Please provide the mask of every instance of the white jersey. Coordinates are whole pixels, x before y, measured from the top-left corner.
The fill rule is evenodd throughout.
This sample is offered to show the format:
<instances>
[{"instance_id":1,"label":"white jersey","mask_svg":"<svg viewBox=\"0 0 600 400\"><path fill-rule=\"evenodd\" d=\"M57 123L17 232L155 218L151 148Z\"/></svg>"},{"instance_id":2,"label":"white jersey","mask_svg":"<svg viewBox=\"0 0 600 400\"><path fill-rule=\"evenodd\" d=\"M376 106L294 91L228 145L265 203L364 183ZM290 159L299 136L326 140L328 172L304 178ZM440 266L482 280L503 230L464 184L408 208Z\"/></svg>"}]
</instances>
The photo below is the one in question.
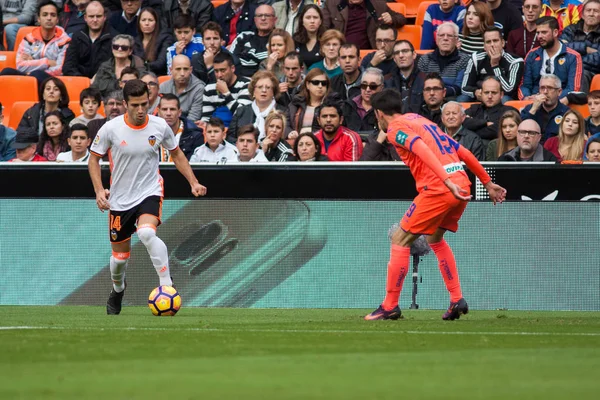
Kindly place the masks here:
<instances>
[{"instance_id":1,"label":"white jersey","mask_svg":"<svg viewBox=\"0 0 600 400\"><path fill-rule=\"evenodd\" d=\"M190 159L190 163L199 162L223 163L230 162L237 162L238 158L238 151L236 147L228 142L225 141L217 147L216 151L211 150L206 143L196 148Z\"/></svg>"},{"instance_id":2,"label":"white jersey","mask_svg":"<svg viewBox=\"0 0 600 400\"><path fill-rule=\"evenodd\" d=\"M161 118L153 116L147 116L146 123L138 127L129 124L126 114L106 122L99 131L91 147L91 152L102 158L110 149L111 173L111 184L109 201L111 211L126 211L141 203L145 199L150 196L163 196L163 180L159 173L159 155L161 143L168 151L176 150L177 144L173 132L166 122Z\"/></svg>"}]
</instances>

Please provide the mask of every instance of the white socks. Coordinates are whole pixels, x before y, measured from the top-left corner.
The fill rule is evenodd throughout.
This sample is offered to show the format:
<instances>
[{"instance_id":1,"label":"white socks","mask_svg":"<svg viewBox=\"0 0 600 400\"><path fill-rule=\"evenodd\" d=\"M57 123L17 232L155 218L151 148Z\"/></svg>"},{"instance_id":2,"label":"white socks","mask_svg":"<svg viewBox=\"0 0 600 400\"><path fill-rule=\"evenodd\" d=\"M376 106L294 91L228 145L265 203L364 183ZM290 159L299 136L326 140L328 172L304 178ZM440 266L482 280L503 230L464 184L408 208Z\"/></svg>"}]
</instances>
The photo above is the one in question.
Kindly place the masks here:
<instances>
[{"instance_id":1,"label":"white socks","mask_svg":"<svg viewBox=\"0 0 600 400\"><path fill-rule=\"evenodd\" d=\"M142 243L145 245L152 262L156 270L160 280L160 285L172 286L168 261L168 251L166 246L162 240L156 236L155 226L149 224L143 224L137 230L137 234Z\"/></svg>"},{"instance_id":2,"label":"white socks","mask_svg":"<svg viewBox=\"0 0 600 400\"><path fill-rule=\"evenodd\" d=\"M112 256L110 258L110 264L111 278L113 282L113 287L116 292L121 293L125 288L125 273L129 257L129 253L117 253L113 252Z\"/></svg>"}]
</instances>

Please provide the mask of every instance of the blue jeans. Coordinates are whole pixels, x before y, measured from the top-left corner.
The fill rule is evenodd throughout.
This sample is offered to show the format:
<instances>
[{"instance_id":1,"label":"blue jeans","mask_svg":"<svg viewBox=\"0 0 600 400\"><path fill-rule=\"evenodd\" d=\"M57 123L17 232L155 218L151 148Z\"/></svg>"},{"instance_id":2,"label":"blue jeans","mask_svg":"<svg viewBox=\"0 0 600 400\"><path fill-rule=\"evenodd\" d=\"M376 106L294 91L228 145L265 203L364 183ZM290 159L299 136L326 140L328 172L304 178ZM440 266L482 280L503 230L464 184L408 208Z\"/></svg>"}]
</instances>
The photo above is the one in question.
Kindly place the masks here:
<instances>
[{"instance_id":1,"label":"blue jeans","mask_svg":"<svg viewBox=\"0 0 600 400\"><path fill-rule=\"evenodd\" d=\"M15 44L17 33L20 28L27 26L24 24L9 24L4 27L7 41L7 46L8 46L7 50L11 51L15 51L18 49L13 49Z\"/></svg>"}]
</instances>

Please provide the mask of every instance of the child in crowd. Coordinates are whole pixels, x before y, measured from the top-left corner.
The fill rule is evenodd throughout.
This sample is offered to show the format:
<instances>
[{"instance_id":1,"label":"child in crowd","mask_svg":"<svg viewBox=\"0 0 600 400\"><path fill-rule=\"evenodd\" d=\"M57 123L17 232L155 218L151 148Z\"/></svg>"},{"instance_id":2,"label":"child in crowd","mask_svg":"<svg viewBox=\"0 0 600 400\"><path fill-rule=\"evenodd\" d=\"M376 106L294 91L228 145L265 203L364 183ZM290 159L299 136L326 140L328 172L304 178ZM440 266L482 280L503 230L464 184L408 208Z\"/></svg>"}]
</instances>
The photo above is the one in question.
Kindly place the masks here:
<instances>
[{"instance_id":1,"label":"child in crowd","mask_svg":"<svg viewBox=\"0 0 600 400\"><path fill-rule=\"evenodd\" d=\"M86 126L91 121L95 119L103 119L104 117L97 113L101 103L101 94L99 90L90 86L89 88L83 90L80 94L80 103L82 114L73 119L68 126L72 127L76 124L82 124Z\"/></svg>"},{"instance_id":2,"label":"child in crowd","mask_svg":"<svg viewBox=\"0 0 600 400\"><path fill-rule=\"evenodd\" d=\"M190 163L199 162L218 162L222 163L238 161L238 151L236 147L225 140L226 132L224 124L222 120L216 117L211 117L206 124L205 133L205 143L197 148L195 150L190 159Z\"/></svg>"},{"instance_id":3,"label":"child in crowd","mask_svg":"<svg viewBox=\"0 0 600 400\"><path fill-rule=\"evenodd\" d=\"M590 116L585 120L586 126L586 133L588 137L595 134L600 132L600 90L594 90L589 93L588 98L588 105Z\"/></svg>"}]
</instances>

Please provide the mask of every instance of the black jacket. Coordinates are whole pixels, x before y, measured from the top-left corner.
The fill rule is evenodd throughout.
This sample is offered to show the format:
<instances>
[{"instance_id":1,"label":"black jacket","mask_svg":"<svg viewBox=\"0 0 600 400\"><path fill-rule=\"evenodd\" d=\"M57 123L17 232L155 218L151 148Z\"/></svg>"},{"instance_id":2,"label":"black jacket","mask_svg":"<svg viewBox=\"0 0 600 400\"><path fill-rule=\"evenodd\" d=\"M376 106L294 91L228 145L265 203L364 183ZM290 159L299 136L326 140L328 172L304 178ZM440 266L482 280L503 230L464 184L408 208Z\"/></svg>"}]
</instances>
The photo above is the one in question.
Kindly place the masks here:
<instances>
[{"instance_id":1,"label":"black jacket","mask_svg":"<svg viewBox=\"0 0 600 400\"><path fill-rule=\"evenodd\" d=\"M479 161L485 161L485 158L487 146L488 145L484 146L483 142L478 135L462 126L458 132L452 137L461 145L471 152Z\"/></svg>"},{"instance_id":2,"label":"black jacket","mask_svg":"<svg viewBox=\"0 0 600 400\"><path fill-rule=\"evenodd\" d=\"M145 68L159 76L168 74L167 67L167 51L168 47L175 43L175 39L171 33L165 30L163 30L158 36L156 44L157 49L156 52L156 59L153 61L147 61L141 36L136 37L134 45L133 54L136 55L145 61Z\"/></svg>"},{"instance_id":3,"label":"black jacket","mask_svg":"<svg viewBox=\"0 0 600 400\"><path fill-rule=\"evenodd\" d=\"M339 95L341 99L346 100L351 99L361 94L360 87L362 76L362 71L358 76L355 82L348 89L346 86L346 82L345 78L344 73L337 75L331 79L331 90Z\"/></svg>"},{"instance_id":4,"label":"black jacket","mask_svg":"<svg viewBox=\"0 0 600 400\"><path fill-rule=\"evenodd\" d=\"M537 162L544 161L550 161L557 162L558 160L551 152L545 149L540 142L532 159L526 161L533 161ZM500 156L497 161L514 161L518 162L525 161L521 159L519 146L505 153Z\"/></svg>"},{"instance_id":5,"label":"black jacket","mask_svg":"<svg viewBox=\"0 0 600 400\"><path fill-rule=\"evenodd\" d=\"M473 105L465 111L466 115L470 117L465 119L463 126L469 130L477 134L484 142L485 147L492 140L498 138L498 134L499 130L498 123L502 115L507 111L511 110L517 112L519 111L510 106L506 106L501 103L488 109L483 103ZM493 124L488 126L487 122L492 122Z\"/></svg>"},{"instance_id":6,"label":"black jacket","mask_svg":"<svg viewBox=\"0 0 600 400\"><path fill-rule=\"evenodd\" d=\"M360 161L401 161L400 157L392 144L385 140L383 144L378 142L377 139L379 132L373 132L367 137L366 144L363 151Z\"/></svg>"},{"instance_id":7,"label":"black jacket","mask_svg":"<svg viewBox=\"0 0 600 400\"><path fill-rule=\"evenodd\" d=\"M584 22L582 18L578 23L567 26L563 31L559 39L568 47L578 52L581 56L584 69L594 74L600 73L600 52L598 51L588 54L586 49L589 47L600 51L600 28L586 34L583 30Z\"/></svg>"},{"instance_id":8,"label":"black jacket","mask_svg":"<svg viewBox=\"0 0 600 400\"><path fill-rule=\"evenodd\" d=\"M237 108L235 112L228 128L227 135L227 139L230 143L235 144L237 140L237 132L238 128L249 124L253 124L256 120L256 116L252 108L252 103ZM285 112L286 110L280 105L276 103L275 108L280 111Z\"/></svg>"},{"instance_id":9,"label":"black jacket","mask_svg":"<svg viewBox=\"0 0 600 400\"><path fill-rule=\"evenodd\" d=\"M210 0L189 0L189 11L196 24L196 33L201 35L201 29L208 21L209 23L214 8ZM163 9L163 15L167 27L172 30L175 18L180 15L180 8L177 0L164 0Z\"/></svg>"},{"instance_id":10,"label":"black jacket","mask_svg":"<svg viewBox=\"0 0 600 400\"><path fill-rule=\"evenodd\" d=\"M235 15L230 5L230 1L217 7L212 14L212 20L216 22L221 26L223 33L223 39L227 45L229 42L230 22ZM254 17L255 11L258 5L252 1L246 1L243 6L241 13L236 25L236 31L238 34L245 31L254 31Z\"/></svg>"},{"instance_id":11,"label":"black jacket","mask_svg":"<svg viewBox=\"0 0 600 400\"><path fill-rule=\"evenodd\" d=\"M43 104L39 101L27 110L25 112L16 130L18 131L29 128L41 134L40 125L40 121ZM59 109L63 117L65 125L67 125L76 117L70 109L65 107L66 108Z\"/></svg>"},{"instance_id":12,"label":"black jacket","mask_svg":"<svg viewBox=\"0 0 600 400\"><path fill-rule=\"evenodd\" d=\"M67 50L62 71L63 75L68 76L85 76L89 78L93 77L102 63L112 57L112 37L117 34L106 24L103 32L99 38L92 42L89 36L89 27L74 34Z\"/></svg>"},{"instance_id":13,"label":"black jacket","mask_svg":"<svg viewBox=\"0 0 600 400\"><path fill-rule=\"evenodd\" d=\"M436 124L440 127L443 126L441 118L441 108L434 111L430 110L426 103L423 101L420 106L412 105L409 108L408 112L418 114L428 119Z\"/></svg>"},{"instance_id":14,"label":"black jacket","mask_svg":"<svg viewBox=\"0 0 600 400\"><path fill-rule=\"evenodd\" d=\"M59 17L59 26L63 27L66 33L70 36L79 31L86 29L86 23L84 19L84 15L79 13L77 7L70 1L67 2L63 2L65 3ZM1 10L0 15L1 17Z\"/></svg>"},{"instance_id":15,"label":"black jacket","mask_svg":"<svg viewBox=\"0 0 600 400\"><path fill-rule=\"evenodd\" d=\"M299 95L298 95L293 98L291 102L288 106L287 112L288 116L288 121L284 135L284 138L287 138L290 132L295 131L299 133L301 129L305 111L306 107L306 100ZM314 133L321 129L318 121L316 111L315 113L312 125L312 132Z\"/></svg>"},{"instance_id":16,"label":"black jacket","mask_svg":"<svg viewBox=\"0 0 600 400\"><path fill-rule=\"evenodd\" d=\"M284 162L289 160L293 153L293 150L285 140L280 140L275 147L271 148L265 153L265 157L270 161L275 162Z\"/></svg>"},{"instance_id":17,"label":"black jacket","mask_svg":"<svg viewBox=\"0 0 600 400\"><path fill-rule=\"evenodd\" d=\"M179 140L179 146L189 161L194 152L196 148L204 144L204 135L202 129L198 128L191 120L184 118L179 118L184 124L184 128Z\"/></svg>"},{"instance_id":18,"label":"black jacket","mask_svg":"<svg viewBox=\"0 0 600 400\"><path fill-rule=\"evenodd\" d=\"M191 63L193 69L193 73L195 76L206 84L212 83L216 83L216 77L214 73L214 68L207 69L206 65L204 61L204 50L203 52L194 54L192 58ZM221 52L231 55L233 58L236 69L239 67L239 59L228 50L222 47Z\"/></svg>"},{"instance_id":19,"label":"black jacket","mask_svg":"<svg viewBox=\"0 0 600 400\"><path fill-rule=\"evenodd\" d=\"M398 90L401 94L403 104L402 108L404 112L410 112L411 109L415 110L419 109L424 100L423 94L424 82L426 75L425 73L419 71L415 62L410 75L405 79L398 68L392 75L391 78L385 81L385 87Z\"/></svg>"},{"instance_id":20,"label":"black jacket","mask_svg":"<svg viewBox=\"0 0 600 400\"><path fill-rule=\"evenodd\" d=\"M347 99L342 105L344 120L344 126L358 133L363 137L379 130L376 116L372 107L362 119L358 113L358 107L353 99Z\"/></svg>"}]
</instances>

